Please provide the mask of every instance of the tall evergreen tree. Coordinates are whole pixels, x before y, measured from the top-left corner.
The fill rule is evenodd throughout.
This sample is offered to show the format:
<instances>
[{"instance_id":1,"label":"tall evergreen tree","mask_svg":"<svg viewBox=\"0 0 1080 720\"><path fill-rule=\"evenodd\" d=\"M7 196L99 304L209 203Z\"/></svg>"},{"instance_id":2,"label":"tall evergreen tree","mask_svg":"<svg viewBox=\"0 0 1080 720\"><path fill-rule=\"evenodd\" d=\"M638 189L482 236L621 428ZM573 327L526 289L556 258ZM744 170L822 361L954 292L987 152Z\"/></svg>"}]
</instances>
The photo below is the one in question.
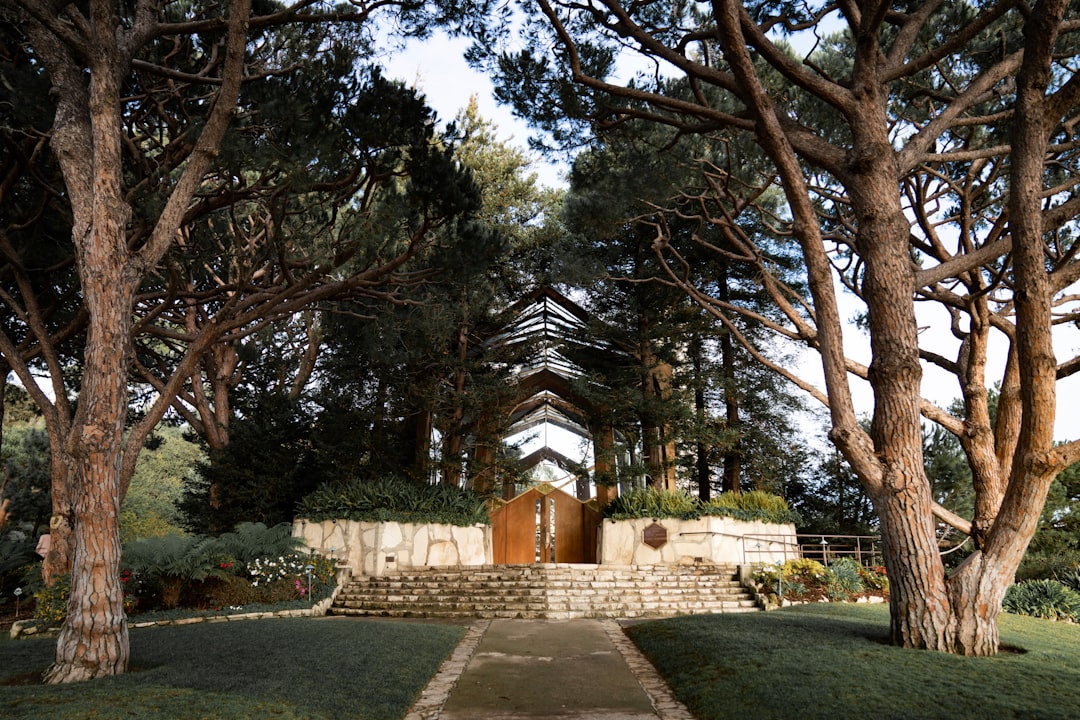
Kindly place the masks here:
<instances>
[{"instance_id":1,"label":"tall evergreen tree","mask_svg":"<svg viewBox=\"0 0 1080 720\"><path fill-rule=\"evenodd\" d=\"M1004 593L1032 537L1054 475L1080 458L1080 441L1056 446L1053 439L1057 379L1077 372L1080 363L1055 359L1054 335L1068 330L1077 307L1069 288L1076 273L1075 220L1080 203L1073 118L1080 87L1072 67L1078 54L1076 6L1068 0L1041 0L1035 4L947 2L811 4L718 0L708 7L685 3L537 0L522 47L491 59L510 78L500 89L522 114L534 117L558 141L581 137L580 128L618 127L635 118L707 139L728 162L707 161L702 170L710 189L697 216L717 218L745 257L757 262L763 286L786 317L772 329L820 353L824 390L783 364L761 360L829 408L832 440L859 477L879 515L891 588L892 639L899 645L972 655L993 655L998 649L997 617ZM972 471L975 499L972 518L959 517L934 501L922 459L923 415L959 438ZM799 294L779 279L753 239L737 234L746 217L758 218L775 236L798 248L807 270L809 294ZM674 282L723 323L738 312L687 276L685 252L662 232L654 245ZM869 367L846 356L837 282L843 283L865 307L872 357ZM964 414L957 417L921 397L924 362L952 374L964 399ZM617 58L625 51L685 78L691 96L645 74L627 83L612 80ZM977 549L965 562L947 573L933 531L938 518L971 535ZM988 347L999 331L1009 349L995 425L986 402ZM957 345L944 352L921 330L923 302L942 309ZM851 375L867 379L875 396L870 432L860 427L852 398ZM729 139L758 148L755 154L727 153ZM787 36L810 41L797 53L786 41ZM769 194L783 191L782 213Z\"/></svg>"},{"instance_id":2,"label":"tall evergreen tree","mask_svg":"<svg viewBox=\"0 0 1080 720\"><path fill-rule=\"evenodd\" d=\"M319 57L348 58L337 70L351 70L356 50L365 51L364 34L350 30L387 14L418 35L435 25L477 21L486 14L482 4L391 2L372 7L260 4L171 4L151 0L121 7L103 0L56 8L38 0L3 0L3 13L28 58L27 73L48 86L52 115L47 144L63 179L62 204L69 210L71 251L86 334L76 407L57 343L63 336L52 330L18 256L4 252L5 274L19 286L2 297L17 322L0 331L0 352L43 412L53 452L53 546L47 568L72 568L72 598L48 681L75 681L124 672L127 665L128 643L118 571L119 549L118 512L142 442L213 345L231 332L267 317L285 315L342 290L337 261L353 259L333 234L301 263L285 252L277 222L289 208L264 197L267 213L227 213L223 209L257 197L265 189L223 142L230 126L271 145L275 135L262 133L248 110L259 103L260 81L293 77ZM187 344L153 406L130 432L125 433L132 340L155 317L167 323L173 305L215 315L190 336L189 315L162 339L182 338ZM423 189L409 195L415 206L404 244L368 249L374 277L383 277L430 239L430 231L461 202L447 157L422 141L414 145L407 159L425 166ZM200 242L197 220L219 212L224 248ZM226 281L212 288L190 286L188 274L169 275L173 269L198 270ZM240 263L249 271L231 275L229 260L248 260L273 247L266 264ZM37 388L33 366L47 369L52 393ZM286 48L315 43L296 64ZM269 295L265 284L248 295L251 280L273 280ZM310 167L333 164L338 157L323 154ZM172 261L189 250L201 253L189 263ZM372 106L365 111L375 122L385 107ZM373 275L360 273L351 283L360 286ZM291 137L295 147L313 140Z\"/></svg>"},{"instance_id":3,"label":"tall evergreen tree","mask_svg":"<svg viewBox=\"0 0 1080 720\"><path fill-rule=\"evenodd\" d=\"M636 384L641 393L635 419L667 428L665 438L678 444L672 462L684 480L706 499L714 490L767 489L782 493L785 480L802 454L797 419L804 408L800 399L752 359L735 336L769 340L765 324L779 316L761 290L756 267L740 256L714 224L696 217L694 202L684 190L698 177L694 170L703 145L652 128L631 125L606 138L603 147L578 156L567 206L568 223L582 244L579 253L589 257L599 279L590 286L590 308L602 322L594 331L603 334L606 328L632 328L638 335L607 338L629 351L646 371ZM689 248L683 270L725 303L745 308L747 315L728 326L720 326L670 282L652 247L661 231ZM780 246L772 247L771 262L792 286L800 285L796 265ZM649 391L649 374L661 363L671 368L671 387L666 398ZM780 362L786 353L781 342L765 351ZM694 242L706 242L722 252L693 252Z\"/></svg>"}]
</instances>

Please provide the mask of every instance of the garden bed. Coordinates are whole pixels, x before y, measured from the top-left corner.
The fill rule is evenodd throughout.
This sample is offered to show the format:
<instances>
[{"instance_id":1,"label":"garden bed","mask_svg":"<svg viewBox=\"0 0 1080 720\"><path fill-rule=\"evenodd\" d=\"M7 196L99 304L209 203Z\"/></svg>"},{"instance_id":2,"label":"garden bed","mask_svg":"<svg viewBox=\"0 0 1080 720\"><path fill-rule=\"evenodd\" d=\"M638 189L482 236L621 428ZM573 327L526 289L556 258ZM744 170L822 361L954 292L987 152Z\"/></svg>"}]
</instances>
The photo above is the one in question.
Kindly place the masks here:
<instances>
[{"instance_id":1,"label":"garden bed","mask_svg":"<svg viewBox=\"0 0 1080 720\"><path fill-rule=\"evenodd\" d=\"M889 583L884 566L864 566L850 558L840 558L827 566L813 559L796 559L766 565L752 573L752 582L760 602L765 609L773 609L780 606L827 602L846 602L875 603L888 601Z\"/></svg>"}]
</instances>

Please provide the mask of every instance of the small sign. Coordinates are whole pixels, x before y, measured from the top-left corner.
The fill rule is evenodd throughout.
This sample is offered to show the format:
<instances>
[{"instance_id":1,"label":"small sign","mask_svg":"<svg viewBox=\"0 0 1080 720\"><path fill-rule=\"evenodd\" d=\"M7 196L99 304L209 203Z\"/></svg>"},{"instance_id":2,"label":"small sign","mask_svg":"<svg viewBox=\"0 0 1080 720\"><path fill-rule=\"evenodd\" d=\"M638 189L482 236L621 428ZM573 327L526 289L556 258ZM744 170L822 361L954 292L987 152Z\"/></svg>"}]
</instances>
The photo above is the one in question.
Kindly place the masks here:
<instances>
[{"instance_id":1,"label":"small sign","mask_svg":"<svg viewBox=\"0 0 1080 720\"><path fill-rule=\"evenodd\" d=\"M666 528L658 523L655 522L643 529L643 543L655 549L659 549L667 543L668 539L668 532Z\"/></svg>"}]
</instances>

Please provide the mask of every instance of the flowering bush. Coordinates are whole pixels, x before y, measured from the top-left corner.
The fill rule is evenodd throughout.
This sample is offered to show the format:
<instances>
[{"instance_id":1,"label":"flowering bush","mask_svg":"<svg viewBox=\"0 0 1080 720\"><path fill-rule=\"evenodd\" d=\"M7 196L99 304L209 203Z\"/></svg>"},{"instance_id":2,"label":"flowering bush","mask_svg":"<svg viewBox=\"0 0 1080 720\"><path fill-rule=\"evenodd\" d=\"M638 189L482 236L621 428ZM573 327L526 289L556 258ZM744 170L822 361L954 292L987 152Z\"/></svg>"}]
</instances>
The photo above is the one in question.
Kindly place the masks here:
<instances>
[{"instance_id":1,"label":"flowering bush","mask_svg":"<svg viewBox=\"0 0 1080 720\"><path fill-rule=\"evenodd\" d=\"M50 627L59 625L65 620L70 591L70 575L63 575L55 578L54 584L50 586L43 586L34 593L35 602L35 619L42 621L45 625Z\"/></svg>"},{"instance_id":2,"label":"flowering bush","mask_svg":"<svg viewBox=\"0 0 1080 720\"><path fill-rule=\"evenodd\" d=\"M308 563L309 556L298 553L288 553L276 557L258 558L247 564L247 570L253 587L265 586L276 581L297 578L306 574L304 568Z\"/></svg>"},{"instance_id":3,"label":"flowering bush","mask_svg":"<svg viewBox=\"0 0 1080 720\"><path fill-rule=\"evenodd\" d=\"M867 567L861 567L860 571L863 583L867 589L872 590L881 591L885 593L889 592L889 581L886 572L886 567L879 565Z\"/></svg>"},{"instance_id":4,"label":"flowering bush","mask_svg":"<svg viewBox=\"0 0 1080 720\"><path fill-rule=\"evenodd\" d=\"M290 536L291 526L282 525L270 528L258 523L246 523L219 537L185 536L133 542L124 548L124 570L121 576L126 595L125 606L131 612L137 606L143 612L177 607L210 610L255 604L272 604L295 601L314 602L330 595L336 583L336 565L331 559L308 553L297 547L298 539ZM312 570L309 583L307 567Z\"/></svg>"},{"instance_id":5,"label":"flowering bush","mask_svg":"<svg viewBox=\"0 0 1080 720\"><path fill-rule=\"evenodd\" d=\"M797 601L849 601L863 595L887 596L889 587L888 580L883 566L862 566L852 558L839 558L829 568L813 559L795 559L764 566L753 574L752 579L760 594Z\"/></svg>"},{"instance_id":6,"label":"flowering bush","mask_svg":"<svg viewBox=\"0 0 1080 720\"><path fill-rule=\"evenodd\" d=\"M128 615L132 614L138 605L138 597L136 593L136 588L140 586L133 572L129 569L121 569L120 578L124 595L124 607L125 611Z\"/></svg>"}]
</instances>

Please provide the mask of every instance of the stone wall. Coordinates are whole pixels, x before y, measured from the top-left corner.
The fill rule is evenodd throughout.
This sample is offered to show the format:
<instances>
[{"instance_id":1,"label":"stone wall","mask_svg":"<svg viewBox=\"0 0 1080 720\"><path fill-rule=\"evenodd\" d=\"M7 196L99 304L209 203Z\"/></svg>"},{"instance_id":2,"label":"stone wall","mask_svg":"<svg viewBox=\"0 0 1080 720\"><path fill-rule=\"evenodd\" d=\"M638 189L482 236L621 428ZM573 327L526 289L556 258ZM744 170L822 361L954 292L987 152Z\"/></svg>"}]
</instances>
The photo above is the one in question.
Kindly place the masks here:
<instances>
[{"instance_id":1,"label":"stone wall","mask_svg":"<svg viewBox=\"0 0 1080 720\"><path fill-rule=\"evenodd\" d=\"M338 559L339 563L348 567L353 575L380 576L391 571L427 567L474 567L492 563L493 551L490 525L464 527L436 524L418 524L391 522L365 522L344 520L313 522L299 518L294 522L293 536L303 538L306 545L324 555Z\"/></svg>"},{"instance_id":2,"label":"stone wall","mask_svg":"<svg viewBox=\"0 0 1080 720\"><path fill-rule=\"evenodd\" d=\"M660 563L691 563L698 561L737 565L749 564L758 565L798 557L794 525L743 521L722 517L706 517L694 520L664 519L603 520L598 535L598 562L603 565L648 565ZM646 543L647 536L659 548Z\"/></svg>"}]
</instances>

